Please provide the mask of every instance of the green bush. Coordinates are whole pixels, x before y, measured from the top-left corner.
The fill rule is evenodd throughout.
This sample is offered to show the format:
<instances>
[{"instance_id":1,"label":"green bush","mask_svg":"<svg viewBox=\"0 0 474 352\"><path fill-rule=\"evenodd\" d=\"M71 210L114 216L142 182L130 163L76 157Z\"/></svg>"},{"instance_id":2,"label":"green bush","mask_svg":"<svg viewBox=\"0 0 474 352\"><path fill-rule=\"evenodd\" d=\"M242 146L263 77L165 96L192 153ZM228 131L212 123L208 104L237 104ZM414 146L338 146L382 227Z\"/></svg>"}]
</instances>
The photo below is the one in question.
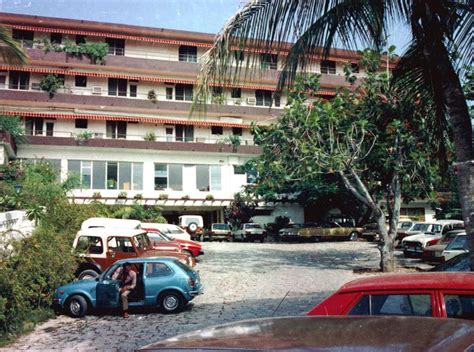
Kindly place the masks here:
<instances>
[{"instance_id":1,"label":"green bush","mask_svg":"<svg viewBox=\"0 0 474 352\"><path fill-rule=\"evenodd\" d=\"M64 86L64 79L55 74L45 74L39 83L41 90L46 91L49 93L50 97L52 97L58 90Z\"/></svg>"}]
</instances>

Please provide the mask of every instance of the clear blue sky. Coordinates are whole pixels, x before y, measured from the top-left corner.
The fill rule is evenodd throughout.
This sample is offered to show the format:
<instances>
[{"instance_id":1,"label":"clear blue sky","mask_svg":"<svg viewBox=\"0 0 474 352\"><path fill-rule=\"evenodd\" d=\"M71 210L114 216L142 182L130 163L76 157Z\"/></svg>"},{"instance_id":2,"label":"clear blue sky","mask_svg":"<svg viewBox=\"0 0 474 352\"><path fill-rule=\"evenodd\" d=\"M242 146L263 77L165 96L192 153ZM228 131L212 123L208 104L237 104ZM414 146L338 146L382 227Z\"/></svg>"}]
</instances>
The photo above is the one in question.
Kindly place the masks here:
<instances>
[{"instance_id":1,"label":"clear blue sky","mask_svg":"<svg viewBox=\"0 0 474 352\"><path fill-rule=\"evenodd\" d=\"M34 15L89 20L104 22L119 23L161 28L176 29L210 33L217 33L229 17L235 13L246 1L242 0L0 0L0 12L5 12ZM406 29L397 28L389 38L390 44L396 44L399 53L405 44L409 35Z\"/></svg>"}]
</instances>

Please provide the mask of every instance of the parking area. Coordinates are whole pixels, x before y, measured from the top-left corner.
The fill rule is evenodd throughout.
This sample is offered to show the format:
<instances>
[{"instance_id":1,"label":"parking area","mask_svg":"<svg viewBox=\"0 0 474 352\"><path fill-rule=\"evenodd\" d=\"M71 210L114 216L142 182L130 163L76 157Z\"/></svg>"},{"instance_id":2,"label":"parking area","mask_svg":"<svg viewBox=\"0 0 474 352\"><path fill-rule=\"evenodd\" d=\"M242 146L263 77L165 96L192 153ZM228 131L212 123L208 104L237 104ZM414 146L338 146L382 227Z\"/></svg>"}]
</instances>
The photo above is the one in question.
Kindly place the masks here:
<instances>
[{"instance_id":1,"label":"parking area","mask_svg":"<svg viewBox=\"0 0 474 352\"><path fill-rule=\"evenodd\" d=\"M175 315L166 315L156 312L133 312L127 320L116 314L94 314L82 319L73 319L62 315L39 326L31 333L23 337L7 348L35 350L41 349L110 350L132 350L141 346L172 336L212 325L246 319L273 316L301 315L346 282L366 274L355 274L352 270L363 267L378 267L379 253L374 243L360 241L356 242L289 243L245 243L207 242L203 243L204 255L197 266L203 282L205 293L190 303L183 313Z\"/></svg>"}]
</instances>

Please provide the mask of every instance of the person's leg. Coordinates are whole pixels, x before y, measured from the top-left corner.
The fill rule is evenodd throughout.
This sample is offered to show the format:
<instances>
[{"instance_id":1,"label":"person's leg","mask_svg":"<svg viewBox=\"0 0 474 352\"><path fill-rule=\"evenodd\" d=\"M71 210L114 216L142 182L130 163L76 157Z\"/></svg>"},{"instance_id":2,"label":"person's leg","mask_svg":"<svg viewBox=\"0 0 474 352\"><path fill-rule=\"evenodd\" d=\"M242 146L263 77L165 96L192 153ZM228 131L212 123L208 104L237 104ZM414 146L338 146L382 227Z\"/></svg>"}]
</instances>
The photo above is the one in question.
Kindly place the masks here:
<instances>
[{"instance_id":1,"label":"person's leg","mask_svg":"<svg viewBox=\"0 0 474 352\"><path fill-rule=\"evenodd\" d=\"M128 317L128 296L130 292L129 290L122 292L120 296L121 296L122 310L124 317Z\"/></svg>"}]
</instances>

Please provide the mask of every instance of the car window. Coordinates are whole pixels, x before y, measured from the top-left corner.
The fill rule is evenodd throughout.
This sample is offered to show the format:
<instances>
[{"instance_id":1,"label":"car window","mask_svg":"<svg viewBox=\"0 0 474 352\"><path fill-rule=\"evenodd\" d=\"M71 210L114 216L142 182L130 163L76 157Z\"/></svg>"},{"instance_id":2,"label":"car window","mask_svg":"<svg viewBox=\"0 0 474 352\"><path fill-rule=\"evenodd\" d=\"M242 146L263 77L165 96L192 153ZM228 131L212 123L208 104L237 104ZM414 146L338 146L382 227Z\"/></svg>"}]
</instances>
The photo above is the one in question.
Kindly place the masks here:
<instances>
[{"instance_id":1,"label":"car window","mask_svg":"<svg viewBox=\"0 0 474 352\"><path fill-rule=\"evenodd\" d=\"M446 312L448 318L456 318L474 320L474 295L448 294L444 296Z\"/></svg>"},{"instance_id":2,"label":"car window","mask_svg":"<svg viewBox=\"0 0 474 352\"><path fill-rule=\"evenodd\" d=\"M109 250L116 252L133 253L134 249L132 244L129 238L121 237L117 237L113 236L108 238L108 246Z\"/></svg>"},{"instance_id":3,"label":"car window","mask_svg":"<svg viewBox=\"0 0 474 352\"><path fill-rule=\"evenodd\" d=\"M229 230L229 225L225 224L213 224L212 227L213 230Z\"/></svg>"},{"instance_id":4,"label":"car window","mask_svg":"<svg viewBox=\"0 0 474 352\"><path fill-rule=\"evenodd\" d=\"M101 238L100 237L92 236L79 236L76 248L78 252L83 253L95 254L99 254L103 253L103 243Z\"/></svg>"},{"instance_id":5,"label":"car window","mask_svg":"<svg viewBox=\"0 0 474 352\"><path fill-rule=\"evenodd\" d=\"M259 224L245 224L244 227L245 225L245 229L260 229L263 227Z\"/></svg>"},{"instance_id":6,"label":"car window","mask_svg":"<svg viewBox=\"0 0 474 352\"><path fill-rule=\"evenodd\" d=\"M405 294L387 294L385 295L366 295L360 299L357 303L351 310L348 315L377 315L426 316L432 316L431 303L431 299L429 294L413 294L409 295Z\"/></svg>"},{"instance_id":7,"label":"car window","mask_svg":"<svg viewBox=\"0 0 474 352\"><path fill-rule=\"evenodd\" d=\"M412 223L410 222L403 222L398 225L398 229L403 230L407 230L411 228L412 227Z\"/></svg>"},{"instance_id":8,"label":"car window","mask_svg":"<svg viewBox=\"0 0 474 352\"><path fill-rule=\"evenodd\" d=\"M190 267L175 259L174 264L179 267L184 271L189 274L193 274L194 272Z\"/></svg>"},{"instance_id":9,"label":"car window","mask_svg":"<svg viewBox=\"0 0 474 352\"><path fill-rule=\"evenodd\" d=\"M462 250L467 249L466 246L467 245L466 236L464 235L461 235L457 236L447 245L446 250Z\"/></svg>"},{"instance_id":10,"label":"car window","mask_svg":"<svg viewBox=\"0 0 474 352\"><path fill-rule=\"evenodd\" d=\"M147 263L146 272L147 277L161 277L171 275L173 272L166 264L162 263Z\"/></svg>"},{"instance_id":11,"label":"car window","mask_svg":"<svg viewBox=\"0 0 474 352\"><path fill-rule=\"evenodd\" d=\"M411 230L412 231L419 231L424 232L429 230L431 224L420 223L416 223Z\"/></svg>"}]
</instances>

